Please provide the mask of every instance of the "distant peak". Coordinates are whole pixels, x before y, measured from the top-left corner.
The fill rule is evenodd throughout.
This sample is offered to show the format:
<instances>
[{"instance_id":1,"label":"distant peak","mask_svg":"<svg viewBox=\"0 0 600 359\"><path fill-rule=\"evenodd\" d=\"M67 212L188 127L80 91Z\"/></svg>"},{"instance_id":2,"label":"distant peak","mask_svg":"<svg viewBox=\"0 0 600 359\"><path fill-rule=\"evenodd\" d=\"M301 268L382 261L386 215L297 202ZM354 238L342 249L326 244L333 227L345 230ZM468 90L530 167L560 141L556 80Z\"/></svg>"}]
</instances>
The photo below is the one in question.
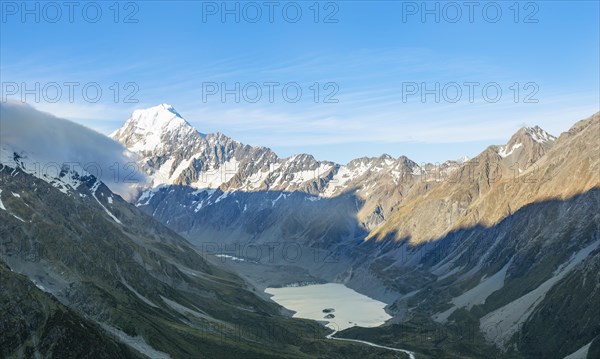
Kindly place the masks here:
<instances>
[{"instance_id":1,"label":"distant peak","mask_svg":"<svg viewBox=\"0 0 600 359\"><path fill-rule=\"evenodd\" d=\"M122 127L111 134L110 137L124 144L132 152L151 151L164 147L176 138L185 138L198 136L205 137L205 134L200 133L179 114L171 104L164 103L148 108L135 110Z\"/></svg>"},{"instance_id":2,"label":"distant peak","mask_svg":"<svg viewBox=\"0 0 600 359\"><path fill-rule=\"evenodd\" d=\"M172 105L164 103L160 105L164 109L172 113L178 117L181 118L183 118L175 109Z\"/></svg>"},{"instance_id":3,"label":"distant peak","mask_svg":"<svg viewBox=\"0 0 600 359\"><path fill-rule=\"evenodd\" d=\"M497 151L500 156L504 158L512 154L517 149L524 146L526 147L532 144L544 147L552 146L556 138L538 126L526 126L520 128L510 139L506 145L502 146L498 146Z\"/></svg>"},{"instance_id":4,"label":"distant peak","mask_svg":"<svg viewBox=\"0 0 600 359\"><path fill-rule=\"evenodd\" d=\"M303 162L308 161L312 162L316 161L316 160L313 155L305 153L302 153L291 156L289 159L293 162Z\"/></svg>"},{"instance_id":5,"label":"distant peak","mask_svg":"<svg viewBox=\"0 0 600 359\"><path fill-rule=\"evenodd\" d=\"M136 115L140 115L144 114L149 115L157 115L161 113L166 113L166 112L170 113L179 118L183 118L175 109L172 105L164 103L158 105L143 109L139 109L134 111L131 117L135 117Z\"/></svg>"},{"instance_id":6,"label":"distant peak","mask_svg":"<svg viewBox=\"0 0 600 359\"><path fill-rule=\"evenodd\" d=\"M555 141L556 137L550 134L544 130L540 127L536 125L537 126L529 127L529 126L521 128L518 133L526 134L530 137L535 141L539 143L546 143Z\"/></svg>"},{"instance_id":7,"label":"distant peak","mask_svg":"<svg viewBox=\"0 0 600 359\"><path fill-rule=\"evenodd\" d=\"M177 112L173 106L165 103L144 109L139 109L134 111L125 126L131 125L139 131L157 131L159 132L176 128L185 127L191 127L191 125Z\"/></svg>"}]
</instances>

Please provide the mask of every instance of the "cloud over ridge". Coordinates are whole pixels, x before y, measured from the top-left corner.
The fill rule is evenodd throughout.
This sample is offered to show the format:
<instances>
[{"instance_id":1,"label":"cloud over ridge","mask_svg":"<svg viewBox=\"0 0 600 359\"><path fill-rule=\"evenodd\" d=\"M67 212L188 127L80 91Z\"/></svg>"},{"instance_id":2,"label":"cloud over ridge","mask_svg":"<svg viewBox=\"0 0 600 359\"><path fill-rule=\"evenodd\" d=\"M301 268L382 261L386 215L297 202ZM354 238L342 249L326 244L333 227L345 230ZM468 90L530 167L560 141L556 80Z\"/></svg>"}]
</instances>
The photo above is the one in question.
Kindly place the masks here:
<instances>
[{"instance_id":1,"label":"cloud over ridge","mask_svg":"<svg viewBox=\"0 0 600 359\"><path fill-rule=\"evenodd\" d=\"M2 102L0 106L0 146L18 152L23 152L43 166L50 163L62 164L71 163L71 167L78 171L85 169L103 182L114 192L127 199L131 198L146 181L145 175L139 171L133 154L126 150L122 145L106 136L79 124L37 110L29 105L16 102Z\"/></svg>"}]
</instances>

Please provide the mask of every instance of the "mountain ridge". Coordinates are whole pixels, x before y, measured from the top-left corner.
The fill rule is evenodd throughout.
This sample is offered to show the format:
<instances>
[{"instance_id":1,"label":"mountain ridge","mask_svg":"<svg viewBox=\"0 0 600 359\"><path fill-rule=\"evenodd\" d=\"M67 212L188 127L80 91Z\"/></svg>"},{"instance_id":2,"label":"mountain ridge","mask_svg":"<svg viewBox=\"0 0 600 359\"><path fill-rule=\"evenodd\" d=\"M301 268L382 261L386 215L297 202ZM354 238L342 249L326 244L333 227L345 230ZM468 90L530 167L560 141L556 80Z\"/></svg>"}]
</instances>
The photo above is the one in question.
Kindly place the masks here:
<instances>
[{"instance_id":1,"label":"mountain ridge","mask_svg":"<svg viewBox=\"0 0 600 359\"><path fill-rule=\"evenodd\" d=\"M191 202L184 205L197 208L189 214L197 218L205 208L226 198L225 193L281 191L285 193L303 193L316 199L355 195L362 203L357 213L361 225L369 234L368 238L383 238L393 227L393 223L403 223L411 232L397 232L398 238L407 233L416 242L438 237L458 226L471 224L480 219L470 207L477 204L493 188L515 188L510 181L541 181L539 166L541 161L560 139L549 134L538 126L521 128L503 145L490 145L475 157L464 161L447 161L441 164L418 164L403 155L396 158L386 154L376 157L361 157L342 165L326 161L318 161L308 154L295 155L281 159L269 148L244 145L223 135L219 142L206 141L200 146L178 142L183 151L151 153L145 163L164 163L159 167L148 165L146 171L155 178L155 188L147 188L136 205L147 206L159 189L165 186L177 191L183 186L207 193L208 199L195 198L197 192L193 192ZM442 221L437 214L431 217L429 225L422 225L424 219L414 217L412 225L401 217L413 203L435 207L445 206L444 201L436 204L429 199L447 197L454 199L454 207ZM511 205L506 202L503 209L484 215L482 220L493 223L508 213L531 201L531 199ZM421 208L410 213L429 213L431 208ZM167 175L170 180L159 179L157 174ZM128 143L120 136L116 136L126 147ZM271 199L273 206L278 201ZM170 208L179 204L171 203Z\"/></svg>"},{"instance_id":2,"label":"mountain ridge","mask_svg":"<svg viewBox=\"0 0 600 359\"><path fill-rule=\"evenodd\" d=\"M221 189L225 191L280 190L289 191L301 191L320 196L334 196L356 187L359 177L372 176L383 170L396 184L411 175L427 175L438 170L440 175L446 175L470 161L465 159L445 161L441 164L424 163L420 165L402 155L395 158L386 153L376 157L359 157L343 165L328 161L317 161L311 154L299 154L281 158L267 147L245 145L219 132L212 134L202 134L192 127L172 106L163 104L143 110L136 110L121 128L112 133L111 137L141 157L142 167L152 179L152 187L167 185L184 185L199 189ZM518 171L523 171L545 153L551 147L555 137L536 126L522 128L514 134L505 146L490 146L508 166L517 164ZM136 123L159 117L165 119L179 119L186 121L178 126L186 129L182 135L179 130L171 136L165 126L171 122L162 123L163 131L158 135L152 129L150 146L146 137L140 144Z\"/></svg>"},{"instance_id":3,"label":"mountain ridge","mask_svg":"<svg viewBox=\"0 0 600 359\"><path fill-rule=\"evenodd\" d=\"M184 121L185 126L193 129L203 137L211 135L211 136L231 140L239 144L259 149L268 149L268 147L257 145L248 145L235 140L219 131L205 134L201 132L193 126L171 105L163 103L149 108L135 110L129 118L122 126L111 133L107 136L123 143L123 132L127 132L127 127L130 127L132 122L137 122L141 119L146 119L149 117L161 117L165 118L164 113L167 112L173 113L175 117ZM520 128L511 136L506 145L495 145L501 147L512 148L514 142L527 136L532 140L539 143L547 143L556 140L556 137L550 134L537 125L532 126L524 126ZM406 156L400 155L396 158L387 153L383 153L378 156L363 156L352 159L345 164L324 160L321 162L329 162L339 166L346 166L355 161L367 159L374 160L388 157L394 161ZM457 160L449 159L443 162L464 162L468 161L468 157L464 156ZM308 153L300 153L285 157L280 157L283 159L307 155L313 157ZM422 163L428 165L434 164L431 162ZM504 156L504 152L500 149Z\"/></svg>"}]
</instances>

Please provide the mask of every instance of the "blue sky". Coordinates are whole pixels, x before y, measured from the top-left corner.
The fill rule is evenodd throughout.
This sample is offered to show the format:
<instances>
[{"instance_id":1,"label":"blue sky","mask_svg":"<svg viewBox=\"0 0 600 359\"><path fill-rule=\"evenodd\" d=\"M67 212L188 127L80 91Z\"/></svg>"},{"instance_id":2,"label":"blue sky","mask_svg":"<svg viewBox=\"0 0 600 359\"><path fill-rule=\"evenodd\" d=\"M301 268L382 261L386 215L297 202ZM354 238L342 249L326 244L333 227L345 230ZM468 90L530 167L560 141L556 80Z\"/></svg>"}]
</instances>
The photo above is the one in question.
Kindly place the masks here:
<instances>
[{"instance_id":1,"label":"blue sky","mask_svg":"<svg viewBox=\"0 0 600 359\"><path fill-rule=\"evenodd\" d=\"M118 128L134 109L169 102L202 133L220 131L247 144L269 146L282 156L305 152L319 158L344 163L353 158L388 153L394 156L405 155L418 162L435 162L478 153L491 143L503 143L522 125L539 125L555 135L571 127L574 122L599 111L600 15L598 1L550 1L528 2L476 2L471 18L463 2L428 2L423 9L422 2L360 1L315 2L277 2L270 20L268 2L227 2L228 10L239 8L237 23L233 13L223 18L222 2L178 1L120 2L118 14L112 2L78 2L70 19L68 6L57 1L60 11L44 2L30 2L24 10L20 2L2 2L0 25L0 72L2 80L2 100L19 100L23 86L33 90L40 83L39 99L29 93L25 100L38 108L106 133ZM239 103L231 93L222 100L223 86L233 90L239 82ZM423 86L433 91L439 83L439 101L434 92L422 98ZM83 85L95 84L87 100L82 94ZM71 102L66 83L77 82ZM267 83L275 82L273 100L269 99ZM102 90L102 96L93 104L95 86ZM263 95L254 103L257 83ZM62 93L58 98L52 84L57 83ZM473 84L472 100L466 83ZM261 18L256 17L256 7L261 8ZM303 92L294 103L298 88ZM424 10L434 10L423 19ZM281 92L287 83L287 98ZM121 89L115 95L114 82Z\"/></svg>"}]
</instances>

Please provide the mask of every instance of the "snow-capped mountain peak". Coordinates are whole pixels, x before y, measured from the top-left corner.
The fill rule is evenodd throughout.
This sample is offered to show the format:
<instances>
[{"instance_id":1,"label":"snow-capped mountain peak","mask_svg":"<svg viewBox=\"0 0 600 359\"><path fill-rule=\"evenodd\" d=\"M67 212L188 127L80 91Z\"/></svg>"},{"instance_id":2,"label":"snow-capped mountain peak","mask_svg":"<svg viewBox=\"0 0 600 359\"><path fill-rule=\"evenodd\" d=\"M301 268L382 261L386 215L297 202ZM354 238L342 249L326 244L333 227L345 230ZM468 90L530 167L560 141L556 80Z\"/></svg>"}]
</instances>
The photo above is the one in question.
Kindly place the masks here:
<instances>
[{"instance_id":1,"label":"snow-capped mountain peak","mask_svg":"<svg viewBox=\"0 0 600 359\"><path fill-rule=\"evenodd\" d=\"M192 127L171 105L165 104L160 105L140 110L135 110L130 117L124 127L132 126L136 131L136 133L159 133L172 131L182 127Z\"/></svg>"},{"instance_id":2,"label":"snow-capped mountain peak","mask_svg":"<svg viewBox=\"0 0 600 359\"><path fill-rule=\"evenodd\" d=\"M536 161L554 144L556 138L538 126L532 127L523 127L516 132L511 138L506 145L497 147L497 152L500 157L504 159L508 159L510 163L519 163L519 169L523 170Z\"/></svg>"},{"instance_id":3,"label":"snow-capped mountain peak","mask_svg":"<svg viewBox=\"0 0 600 359\"><path fill-rule=\"evenodd\" d=\"M550 134L538 126L533 126L535 127L525 127L524 129L527 134L535 141L539 143L545 143L552 142L556 140L556 137Z\"/></svg>"},{"instance_id":4,"label":"snow-capped mountain peak","mask_svg":"<svg viewBox=\"0 0 600 359\"><path fill-rule=\"evenodd\" d=\"M551 145L557 138L553 136L538 126L534 126L532 127L523 127L520 129L512 136L507 145L508 147L512 147L510 145L518 143L525 143L534 142L541 145Z\"/></svg>"},{"instance_id":5,"label":"snow-capped mountain peak","mask_svg":"<svg viewBox=\"0 0 600 359\"><path fill-rule=\"evenodd\" d=\"M166 146L175 138L182 138L199 136L204 137L204 135L197 132L170 104L161 104L145 109L135 110L130 117L121 128L111 134L110 137L124 144L134 152L151 152Z\"/></svg>"}]
</instances>

